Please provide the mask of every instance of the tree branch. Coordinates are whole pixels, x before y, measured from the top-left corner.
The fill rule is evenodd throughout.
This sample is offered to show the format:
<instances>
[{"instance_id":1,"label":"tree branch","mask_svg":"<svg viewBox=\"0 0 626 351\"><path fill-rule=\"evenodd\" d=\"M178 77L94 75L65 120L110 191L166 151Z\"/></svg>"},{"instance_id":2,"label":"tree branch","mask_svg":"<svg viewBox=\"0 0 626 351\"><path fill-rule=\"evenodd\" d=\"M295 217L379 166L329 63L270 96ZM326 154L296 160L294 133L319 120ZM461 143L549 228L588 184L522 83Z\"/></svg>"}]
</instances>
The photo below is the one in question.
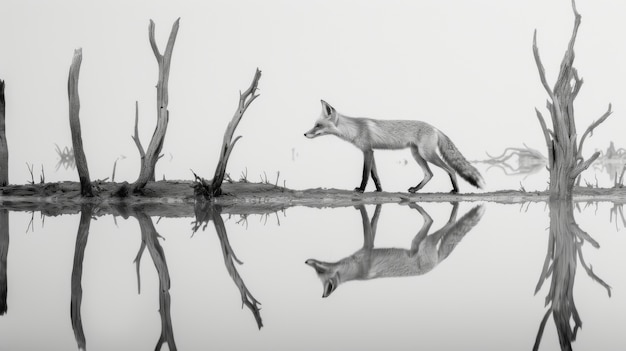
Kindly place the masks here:
<instances>
[{"instance_id":1,"label":"tree branch","mask_svg":"<svg viewBox=\"0 0 626 351\"><path fill-rule=\"evenodd\" d=\"M588 275L595 281L604 287L607 291L609 297L611 297L611 286L607 284L607 283L594 273L592 267L587 265L583 257L582 253L581 246L578 246L577 249L579 258L583 267Z\"/></svg>"},{"instance_id":2,"label":"tree branch","mask_svg":"<svg viewBox=\"0 0 626 351\"><path fill-rule=\"evenodd\" d=\"M541 82L544 88L548 94L552 102L555 102L554 94L552 90L547 81L545 73L545 69L541 61L537 44L537 30L535 29L533 36L533 51L534 57L539 74Z\"/></svg>"},{"instance_id":3,"label":"tree branch","mask_svg":"<svg viewBox=\"0 0 626 351\"><path fill-rule=\"evenodd\" d=\"M155 25L154 21L150 18L149 27L149 41L153 52L159 63L160 65L160 60L162 60L162 55L161 55L156 42L155 37Z\"/></svg>"},{"instance_id":4,"label":"tree branch","mask_svg":"<svg viewBox=\"0 0 626 351\"><path fill-rule=\"evenodd\" d=\"M134 141L138 149L141 159L142 164L145 157L145 152L139 138L138 125L139 112L138 111L138 101L136 101L135 117L134 136L130 136Z\"/></svg>"},{"instance_id":5,"label":"tree branch","mask_svg":"<svg viewBox=\"0 0 626 351\"><path fill-rule=\"evenodd\" d=\"M578 158L582 158L582 154L583 144L587 136L588 135L592 135L593 131L596 127L607 119L612 113L612 106L610 103L607 110L597 121L594 121L586 130L583 134L581 138L581 140L578 147L578 152L577 156Z\"/></svg>"},{"instance_id":6,"label":"tree branch","mask_svg":"<svg viewBox=\"0 0 626 351\"><path fill-rule=\"evenodd\" d=\"M600 152L595 152L590 158L584 161L579 163L573 170L571 175L569 176L573 179L574 179L584 171L600 156Z\"/></svg>"},{"instance_id":7,"label":"tree branch","mask_svg":"<svg viewBox=\"0 0 626 351\"><path fill-rule=\"evenodd\" d=\"M543 132L547 148L548 148L548 154L549 160L548 167L551 167L553 162L553 153L554 155L553 146L553 142L551 136L553 134L551 130L547 128L545 121L541 113L538 109L535 108L536 114Z\"/></svg>"}]
</instances>

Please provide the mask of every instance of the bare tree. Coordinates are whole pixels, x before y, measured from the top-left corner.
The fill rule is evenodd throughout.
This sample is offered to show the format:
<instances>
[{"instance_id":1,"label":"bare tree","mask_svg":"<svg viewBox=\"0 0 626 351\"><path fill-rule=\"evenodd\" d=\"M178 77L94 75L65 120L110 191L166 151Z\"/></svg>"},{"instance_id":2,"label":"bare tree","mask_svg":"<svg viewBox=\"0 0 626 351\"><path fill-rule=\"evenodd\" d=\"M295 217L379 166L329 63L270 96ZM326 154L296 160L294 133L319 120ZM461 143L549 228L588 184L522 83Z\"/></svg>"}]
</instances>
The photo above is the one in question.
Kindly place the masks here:
<instances>
[{"instance_id":1,"label":"bare tree","mask_svg":"<svg viewBox=\"0 0 626 351\"><path fill-rule=\"evenodd\" d=\"M572 0L572 6L575 17L574 27L569 44L561 63L559 75L554 88L550 88L545 75L545 71L538 52L536 29L533 38L533 51L541 82L549 97L547 108L550 113L552 122L552 129L548 128L541 112L536 108L536 113L542 129L548 150L548 168L550 172L550 198L571 198L572 193L576 178L599 156L598 151L586 160L582 157L583 144L587 136L612 113L610 103L607 111L596 121L591 124L583 134L578 143L575 123L573 102L579 92L583 82L573 65L574 57L574 44L582 16L577 12L575 1Z\"/></svg>"},{"instance_id":2,"label":"bare tree","mask_svg":"<svg viewBox=\"0 0 626 351\"><path fill-rule=\"evenodd\" d=\"M261 76L261 71L257 68L251 84L246 91L240 94L238 106L234 114L225 131L219 159L213 179L208 181L195 175L196 183L194 186L196 196L202 196L209 199L222 194L221 186L224 180L228 160L234 146L241 136L237 136L233 141L234 132L248 107L259 95L255 93L258 88L258 83Z\"/></svg>"},{"instance_id":3,"label":"bare tree","mask_svg":"<svg viewBox=\"0 0 626 351\"><path fill-rule=\"evenodd\" d=\"M75 159L81 187L81 195L89 197L93 196L87 163L83 148L79 115L80 105L78 90L78 83L80 68L82 60L82 49L75 50L69 74L68 81L69 111L70 126Z\"/></svg>"},{"instance_id":4,"label":"bare tree","mask_svg":"<svg viewBox=\"0 0 626 351\"><path fill-rule=\"evenodd\" d=\"M5 82L2 80L0 80L0 186L8 185L8 149L6 137L5 122L5 96L4 92L5 86Z\"/></svg>"},{"instance_id":5,"label":"bare tree","mask_svg":"<svg viewBox=\"0 0 626 351\"><path fill-rule=\"evenodd\" d=\"M156 43L154 31L155 31L155 23L150 19L149 30L149 38L152 49L157 61L159 70L159 75L157 85L157 124L151 140L142 158L140 173L138 178L133 185L133 190L143 189L148 181L154 181L155 177L155 167L157 162L160 158L169 119L168 102L168 86L171 58L176 37L178 31L180 18L178 18L173 24L165 51L161 54ZM143 149L139 141L137 129L138 118L136 114L135 129L135 137L133 137L138 147L141 155Z\"/></svg>"}]
</instances>

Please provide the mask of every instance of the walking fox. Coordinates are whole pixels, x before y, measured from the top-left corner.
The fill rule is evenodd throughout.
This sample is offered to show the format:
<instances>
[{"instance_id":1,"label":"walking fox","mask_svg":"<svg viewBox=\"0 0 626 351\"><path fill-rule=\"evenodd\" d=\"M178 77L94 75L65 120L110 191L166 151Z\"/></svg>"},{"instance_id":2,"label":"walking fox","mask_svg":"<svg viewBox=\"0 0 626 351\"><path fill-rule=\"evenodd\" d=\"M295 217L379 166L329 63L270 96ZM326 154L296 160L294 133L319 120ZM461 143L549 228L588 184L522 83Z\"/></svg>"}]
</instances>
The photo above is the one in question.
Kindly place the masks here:
<instances>
[{"instance_id":1,"label":"walking fox","mask_svg":"<svg viewBox=\"0 0 626 351\"><path fill-rule=\"evenodd\" d=\"M410 148L413 156L424 173L424 179L418 184L408 189L412 194L421 189L431 180L433 174L427 163L427 161L445 170L449 175L452 185L452 193L458 193L458 186L455 171L471 184L479 188L484 187L484 181L478 170L469 163L446 135L434 127L422 121L402 120L379 120L367 118L356 118L344 116L322 99L322 113L312 129L303 134L308 138L314 138L323 135L331 134L353 144L364 153L364 162L361 185L354 190L363 192L371 175L377 191L382 191L373 154L373 149L401 149ZM443 161L438 154L437 150L443 157Z\"/></svg>"},{"instance_id":2,"label":"walking fox","mask_svg":"<svg viewBox=\"0 0 626 351\"><path fill-rule=\"evenodd\" d=\"M422 227L413 239L410 249L390 248L374 248L374 241L381 205L377 205L371 222L370 222L364 205L358 206L363 221L364 239L363 247L355 253L336 262L325 262L314 259L309 259L304 262L314 268L323 285L323 298L328 297L342 283L353 280L363 280L387 277L396 277L422 275L432 270L449 255L464 236L468 232L479 222L484 212L484 208L481 204L473 208L457 221L458 203L454 203L449 220L441 229L429 235L427 235L433 222L430 216L419 205L412 203L410 207L416 209L422 216L424 220Z\"/></svg>"}]
</instances>

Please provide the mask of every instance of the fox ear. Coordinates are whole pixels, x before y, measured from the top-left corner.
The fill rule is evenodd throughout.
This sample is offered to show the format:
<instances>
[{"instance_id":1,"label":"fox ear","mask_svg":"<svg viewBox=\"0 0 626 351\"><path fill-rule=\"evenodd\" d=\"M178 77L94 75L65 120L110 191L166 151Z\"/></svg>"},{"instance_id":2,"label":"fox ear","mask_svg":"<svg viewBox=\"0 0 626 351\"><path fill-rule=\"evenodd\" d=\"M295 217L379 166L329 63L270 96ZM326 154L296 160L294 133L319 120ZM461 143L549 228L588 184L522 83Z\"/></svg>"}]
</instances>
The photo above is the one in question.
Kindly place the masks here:
<instances>
[{"instance_id":1,"label":"fox ear","mask_svg":"<svg viewBox=\"0 0 626 351\"><path fill-rule=\"evenodd\" d=\"M328 265L320 261L313 259L307 259L305 263L310 266L314 268L318 274L322 274L328 271L329 271L329 269Z\"/></svg>"},{"instance_id":2,"label":"fox ear","mask_svg":"<svg viewBox=\"0 0 626 351\"><path fill-rule=\"evenodd\" d=\"M336 110L329 104L323 100L321 100L321 102L323 110L323 114L328 118L334 118L336 115Z\"/></svg>"},{"instance_id":3,"label":"fox ear","mask_svg":"<svg viewBox=\"0 0 626 351\"><path fill-rule=\"evenodd\" d=\"M324 282L324 289L322 297L325 298L326 298L336 289L337 285L333 279L330 279Z\"/></svg>"}]
</instances>

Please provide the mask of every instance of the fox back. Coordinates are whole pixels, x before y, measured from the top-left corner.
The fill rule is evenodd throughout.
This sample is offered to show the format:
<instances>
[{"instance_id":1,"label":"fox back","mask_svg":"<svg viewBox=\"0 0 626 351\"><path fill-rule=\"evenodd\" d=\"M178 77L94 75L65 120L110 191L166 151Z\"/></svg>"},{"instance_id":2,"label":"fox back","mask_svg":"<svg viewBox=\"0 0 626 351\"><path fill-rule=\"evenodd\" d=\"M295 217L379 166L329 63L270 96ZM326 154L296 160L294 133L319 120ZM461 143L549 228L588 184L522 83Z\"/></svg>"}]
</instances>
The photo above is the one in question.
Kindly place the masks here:
<instances>
[{"instance_id":1,"label":"fox back","mask_svg":"<svg viewBox=\"0 0 626 351\"><path fill-rule=\"evenodd\" d=\"M305 137L312 138L325 135L334 135L350 143L363 150L374 149L404 149L421 142L436 145L438 131L432 126L422 121L406 120L379 120L368 118L357 118L344 116L322 100L323 109L320 116L311 129L305 133Z\"/></svg>"}]
</instances>

